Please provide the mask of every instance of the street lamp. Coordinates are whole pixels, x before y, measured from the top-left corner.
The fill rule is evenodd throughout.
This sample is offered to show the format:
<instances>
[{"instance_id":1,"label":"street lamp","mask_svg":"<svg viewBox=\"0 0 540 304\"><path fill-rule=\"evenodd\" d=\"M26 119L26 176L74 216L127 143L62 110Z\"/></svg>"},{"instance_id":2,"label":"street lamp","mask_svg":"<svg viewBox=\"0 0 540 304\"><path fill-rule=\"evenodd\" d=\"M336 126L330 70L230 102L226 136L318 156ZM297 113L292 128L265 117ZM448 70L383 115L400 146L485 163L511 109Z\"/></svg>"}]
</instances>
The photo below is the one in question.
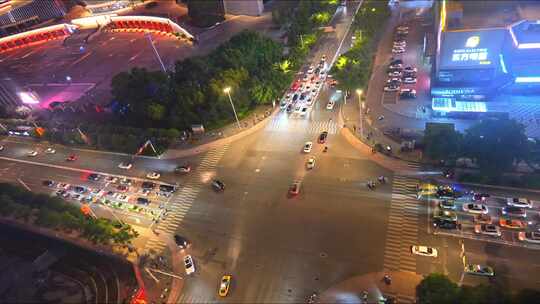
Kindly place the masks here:
<instances>
[{"instance_id":1,"label":"street lamp","mask_svg":"<svg viewBox=\"0 0 540 304\"><path fill-rule=\"evenodd\" d=\"M364 135L363 128L363 109L361 99L362 93L363 95L363 90L361 89L357 89L356 92L358 96L358 100L360 108L360 138L363 138L363 133Z\"/></svg>"},{"instance_id":2,"label":"street lamp","mask_svg":"<svg viewBox=\"0 0 540 304\"><path fill-rule=\"evenodd\" d=\"M233 110L238 126L238 128L242 128L241 127L236 111L233 103L232 98L230 94L231 88L229 87L225 87L223 91L227 94Z\"/></svg>"}]
</instances>

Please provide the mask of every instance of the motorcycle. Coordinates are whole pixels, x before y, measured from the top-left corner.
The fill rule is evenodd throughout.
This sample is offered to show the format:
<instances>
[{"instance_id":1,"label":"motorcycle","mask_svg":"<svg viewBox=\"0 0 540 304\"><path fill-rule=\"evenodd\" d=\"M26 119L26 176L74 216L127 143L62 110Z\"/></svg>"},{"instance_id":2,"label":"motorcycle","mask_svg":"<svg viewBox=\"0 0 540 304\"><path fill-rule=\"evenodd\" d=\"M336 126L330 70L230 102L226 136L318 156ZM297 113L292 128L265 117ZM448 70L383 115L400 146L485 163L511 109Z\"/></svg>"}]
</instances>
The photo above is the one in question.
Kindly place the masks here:
<instances>
[{"instance_id":1,"label":"motorcycle","mask_svg":"<svg viewBox=\"0 0 540 304\"><path fill-rule=\"evenodd\" d=\"M326 145L323 150L323 152L327 152L328 148Z\"/></svg>"}]
</instances>

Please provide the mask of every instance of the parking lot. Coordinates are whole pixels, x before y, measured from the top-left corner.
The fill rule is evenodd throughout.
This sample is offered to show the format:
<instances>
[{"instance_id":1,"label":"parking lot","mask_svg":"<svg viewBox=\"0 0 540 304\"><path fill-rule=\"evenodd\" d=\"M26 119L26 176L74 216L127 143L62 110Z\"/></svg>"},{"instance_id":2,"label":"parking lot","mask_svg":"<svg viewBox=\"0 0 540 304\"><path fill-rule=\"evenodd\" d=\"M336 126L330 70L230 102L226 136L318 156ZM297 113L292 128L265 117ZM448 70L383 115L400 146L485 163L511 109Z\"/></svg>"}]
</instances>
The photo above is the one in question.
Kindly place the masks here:
<instances>
[{"instance_id":1,"label":"parking lot","mask_svg":"<svg viewBox=\"0 0 540 304\"><path fill-rule=\"evenodd\" d=\"M484 193L476 193L468 191L459 196L453 197L442 197L436 193L428 194L424 191L420 198L428 201L428 231L436 235L447 236L477 240L505 245L521 247L540 251L540 232L539 202L523 197L492 195ZM451 225L440 225L446 223L456 222L455 227Z\"/></svg>"},{"instance_id":2,"label":"parking lot","mask_svg":"<svg viewBox=\"0 0 540 304\"><path fill-rule=\"evenodd\" d=\"M60 181L44 180L42 184L52 190L51 195L61 196L68 201L81 205L88 204L93 210L98 209L109 208L115 217L121 214L129 218L135 215L139 216L143 216L155 222L159 220L166 212L166 206L177 187L165 184L159 184L149 181L136 181L132 179L110 175L106 176L95 174L88 174L86 183L69 184L73 181ZM134 220L138 225L142 222Z\"/></svg>"}]
</instances>

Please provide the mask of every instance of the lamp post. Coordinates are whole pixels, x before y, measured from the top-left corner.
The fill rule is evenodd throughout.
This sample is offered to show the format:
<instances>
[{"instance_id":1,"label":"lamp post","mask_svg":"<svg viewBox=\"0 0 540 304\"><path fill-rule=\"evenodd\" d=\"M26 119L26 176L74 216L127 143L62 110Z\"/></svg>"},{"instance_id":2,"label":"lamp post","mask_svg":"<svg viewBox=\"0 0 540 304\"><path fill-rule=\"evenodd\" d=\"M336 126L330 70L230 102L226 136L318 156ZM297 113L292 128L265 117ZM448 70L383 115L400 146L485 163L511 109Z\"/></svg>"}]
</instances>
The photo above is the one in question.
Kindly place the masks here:
<instances>
[{"instance_id":1,"label":"lamp post","mask_svg":"<svg viewBox=\"0 0 540 304\"><path fill-rule=\"evenodd\" d=\"M363 109L362 105L361 96L363 94L363 90L361 89L357 89L356 92L358 96L358 100L360 108L360 138L363 138L363 133L364 135L363 128Z\"/></svg>"},{"instance_id":2,"label":"lamp post","mask_svg":"<svg viewBox=\"0 0 540 304\"><path fill-rule=\"evenodd\" d=\"M229 87L225 87L223 91L227 94L233 110L238 126L238 128L242 128L241 127L236 111L233 103L232 98L230 94L231 88Z\"/></svg>"}]
</instances>

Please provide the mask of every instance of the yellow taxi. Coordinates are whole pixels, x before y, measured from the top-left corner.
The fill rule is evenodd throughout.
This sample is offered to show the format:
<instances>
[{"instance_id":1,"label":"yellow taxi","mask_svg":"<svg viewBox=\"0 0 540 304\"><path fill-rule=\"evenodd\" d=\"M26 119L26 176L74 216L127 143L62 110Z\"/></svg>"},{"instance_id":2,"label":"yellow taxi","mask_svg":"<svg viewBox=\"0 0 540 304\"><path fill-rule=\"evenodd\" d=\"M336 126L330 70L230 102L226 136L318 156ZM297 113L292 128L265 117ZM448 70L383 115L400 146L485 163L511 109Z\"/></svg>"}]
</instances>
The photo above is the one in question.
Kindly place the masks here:
<instances>
[{"instance_id":1,"label":"yellow taxi","mask_svg":"<svg viewBox=\"0 0 540 304\"><path fill-rule=\"evenodd\" d=\"M227 296L229 289L231 283L232 277L231 275L224 275L221 280L219 290L219 294L222 298L223 297Z\"/></svg>"}]
</instances>

